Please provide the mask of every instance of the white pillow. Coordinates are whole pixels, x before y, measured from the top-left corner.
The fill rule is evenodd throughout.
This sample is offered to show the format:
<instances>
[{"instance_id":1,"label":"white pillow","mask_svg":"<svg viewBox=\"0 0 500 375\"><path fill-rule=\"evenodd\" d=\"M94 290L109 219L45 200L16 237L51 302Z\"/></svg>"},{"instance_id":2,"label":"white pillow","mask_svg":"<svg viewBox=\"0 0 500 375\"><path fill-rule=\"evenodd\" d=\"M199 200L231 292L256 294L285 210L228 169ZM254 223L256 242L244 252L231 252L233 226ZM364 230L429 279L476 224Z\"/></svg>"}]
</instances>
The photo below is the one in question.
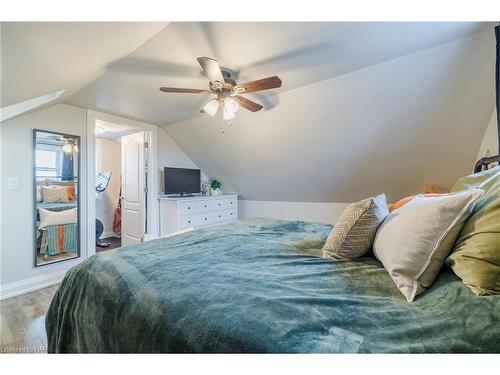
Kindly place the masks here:
<instances>
[{"instance_id":1,"label":"white pillow","mask_svg":"<svg viewBox=\"0 0 500 375\"><path fill-rule=\"evenodd\" d=\"M42 197L44 203L64 203L68 202L68 195L66 186L41 186Z\"/></svg>"},{"instance_id":2,"label":"white pillow","mask_svg":"<svg viewBox=\"0 0 500 375\"><path fill-rule=\"evenodd\" d=\"M381 261L395 283L409 302L414 301L415 297L423 292L432 285L452 247L464 223L471 213L475 202L481 197L484 191L477 189L450 195L427 197L419 195L410 202L389 214L377 232L373 248L375 256Z\"/></svg>"},{"instance_id":3,"label":"white pillow","mask_svg":"<svg viewBox=\"0 0 500 375\"><path fill-rule=\"evenodd\" d=\"M42 196L41 187L39 186L37 186L37 196L36 194L37 199L37 203L42 202Z\"/></svg>"},{"instance_id":4,"label":"white pillow","mask_svg":"<svg viewBox=\"0 0 500 375\"><path fill-rule=\"evenodd\" d=\"M40 221L39 225L39 229L43 229L49 226L77 223L78 219L77 214L77 207L70 209L62 211L53 211L41 208L39 209Z\"/></svg>"}]
</instances>

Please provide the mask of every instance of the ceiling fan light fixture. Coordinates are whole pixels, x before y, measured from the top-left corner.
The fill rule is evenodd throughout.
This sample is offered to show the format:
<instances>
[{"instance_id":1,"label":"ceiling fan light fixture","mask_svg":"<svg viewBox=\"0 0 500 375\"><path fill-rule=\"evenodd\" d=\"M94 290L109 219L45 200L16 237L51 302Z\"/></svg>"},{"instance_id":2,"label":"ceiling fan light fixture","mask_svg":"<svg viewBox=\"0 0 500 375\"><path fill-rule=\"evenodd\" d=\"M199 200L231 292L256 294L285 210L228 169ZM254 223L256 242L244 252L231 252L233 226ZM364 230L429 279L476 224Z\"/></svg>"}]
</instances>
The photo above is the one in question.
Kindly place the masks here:
<instances>
[{"instance_id":1,"label":"ceiling fan light fixture","mask_svg":"<svg viewBox=\"0 0 500 375\"><path fill-rule=\"evenodd\" d=\"M224 107L224 111L227 112L232 113L234 118L234 113L236 113L239 108L239 104L231 97L229 96L224 99L224 104L223 102Z\"/></svg>"},{"instance_id":2,"label":"ceiling fan light fixture","mask_svg":"<svg viewBox=\"0 0 500 375\"><path fill-rule=\"evenodd\" d=\"M219 103L217 99L213 98L215 99L210 100L203 108L203 111L212 117L217 113L219 107Z\"/></svg>"},{"instance_id":3,"label":"ceiling fan light fixture","mask_svg":"<svg viewBox=\"0 0 500 375\"><path fill-rule=\"evenodd\" d=\"M221 105L222 107L224 121L234 119L236 113L240 107L252 112L259 112L263 107L262 105L244 97L242 94L257 92L281 87L282 83L281 79L277 76L273 76L240 84L236 82L231 71L227 69L223 71L215 59L207 57L198 57L197 60L209 80L209 90L194 88L160 87L161 92L168 93L213 94L212 98L204 106L200 112L205 113L212 117L216 115Z\"/></svg>"},{"instance_id":4,"label":"ceiling fan light fixture","mask_svg":"<svg viewBox=\"0 0 500 375\"><path fill-rule=\"evenodd\" d=\"M227 111L224 107L223 114L223 119L226 120L230 120L234 119L235 115L235 112L231 112Z\"/></svg>"}]
</instances>

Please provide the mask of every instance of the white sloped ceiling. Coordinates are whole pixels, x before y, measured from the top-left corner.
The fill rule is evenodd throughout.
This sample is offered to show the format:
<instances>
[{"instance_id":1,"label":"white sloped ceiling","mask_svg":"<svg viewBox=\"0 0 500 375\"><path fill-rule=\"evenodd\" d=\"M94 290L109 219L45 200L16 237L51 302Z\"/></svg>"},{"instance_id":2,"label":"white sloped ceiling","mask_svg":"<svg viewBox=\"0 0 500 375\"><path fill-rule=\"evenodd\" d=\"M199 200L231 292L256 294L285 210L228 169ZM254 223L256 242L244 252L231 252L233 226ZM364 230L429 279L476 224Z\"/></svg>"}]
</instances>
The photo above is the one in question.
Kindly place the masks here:
<instances>
[{"instance_id":1,"label":"white sloped ceiling","mask_svg":"<svg viewBox=\"0 0 500 375\"><path fill-rule=\"evenodd\" d=\"M244 199L259 200L326 202L350 202L383 192L392 200L421 191L426 183L433 183L445 189L450 188L458 177L470 173L494 105L494 38L492 29L469 37L411 54L276 95L276 106L254 114L241 109L230 127L220 119L204 115L166 127L168 132L193 161L212 177L220 178L228 188L238 191Z\"/></svg>"},{"instance_id":2,"label":"white sloped ceiling","mask_svg":"<svg viewBox=\"0 0 500 375\"><path fill-rule=\"evenodd\" d=\"M138 22L140 23L126 22L1 22L1 108L61 90L66 90L60 99L67 98L105 72L109 64L125 57L166 26L169 23Z\"/></svg>"},{"instance_id":3,"label":"white sloped ceiling","mask_svg":"<svg viewBox=\"0 0 500 375\"><path fill-rule=\"evenodd\" d=\"M221 66L232 71L240 83L278 74L284 83L280 90L273 90L254 95L268 107L274 106L279 99L273 95L313 83L471 35L492 26L487 23L472 22L458 23L383 23L329 22L317 23L299 22L237 23L215 22L210 23L196 22L172 23L124 59L109 65L106 72L70 98L67 102L79 106L122 115L160 125L171 124L196 117L207 100L207 95L179 94L166 94L159 91L160 86L208 89L208 82L195 58L202 56L217 58Z\"/></svg>"}]
</instances>

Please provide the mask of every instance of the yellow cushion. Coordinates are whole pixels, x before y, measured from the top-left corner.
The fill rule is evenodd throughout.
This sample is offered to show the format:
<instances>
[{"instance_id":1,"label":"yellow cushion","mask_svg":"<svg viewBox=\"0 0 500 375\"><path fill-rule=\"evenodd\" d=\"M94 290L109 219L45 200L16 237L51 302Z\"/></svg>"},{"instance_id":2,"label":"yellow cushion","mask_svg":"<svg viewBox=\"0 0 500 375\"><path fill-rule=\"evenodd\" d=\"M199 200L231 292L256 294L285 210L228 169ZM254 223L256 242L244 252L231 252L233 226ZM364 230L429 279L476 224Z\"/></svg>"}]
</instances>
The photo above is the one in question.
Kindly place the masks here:
<instances>
[{"instance_id":1,"label":"yellow cushion","mask_svg":"<svg viewBox=\"0 0 500 375\"><path fill-rule=\"evenodd\" d=\"M466 222L455 244L451 254L447 259L447 264L451 266L453 270L476 295L500 294L500 166L489 170L467 176L459 179L451 191L454 192L476 188L484 190L484 195L476 204L472 214Z\"/></svg>"}]
</instances>

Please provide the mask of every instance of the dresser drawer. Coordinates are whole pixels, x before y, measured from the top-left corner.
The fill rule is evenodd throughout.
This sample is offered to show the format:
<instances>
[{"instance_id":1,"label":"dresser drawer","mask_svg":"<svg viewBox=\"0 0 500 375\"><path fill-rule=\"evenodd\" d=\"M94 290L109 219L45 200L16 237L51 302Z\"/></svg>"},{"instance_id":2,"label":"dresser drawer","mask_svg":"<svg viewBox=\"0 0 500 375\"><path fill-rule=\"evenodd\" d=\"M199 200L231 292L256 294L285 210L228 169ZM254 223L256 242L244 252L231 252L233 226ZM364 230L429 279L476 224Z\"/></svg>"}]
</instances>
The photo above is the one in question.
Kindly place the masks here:
<instances>
[{"instance_id":1,"label":"dresser drawer","mask_svg":"<svg viewBox=\"0 0 500 375\"><path fill-rule=\"evenodd\" d=\"M230 198L232 199L225 199L220 202L221 204L222 202L222 208L226 210L227 209L236 209L237 205L237 200L234 198Z\"/></svg>"},{"instance_id":2,"label":"dresser drawer","mask_svg":"<svg viewBox=\"0 0 500 375\"><path fill-rule=\"evenodd\" d=\"M194 202L178 202L178 214L181 215L186 215L195 214L196 212L196 203Z\"/></svg>"},{"instance_id":3,"label":"dresser drawer","mask_svg":"<svg viewBox=\"0 0 500 375\"><path fill-rule=\"evenodd\" d=\"M183 229L192 227L200 225L200 216L198 215L185 215L179 217L178 222L177 228L179 229Z\"/></svg>"},{"instance_id":4,"label":"dresser drawer","mask_svg":"<svg viewBox=\"0 0 500 375\"><path fill-rule=\"evenodd\" d=\"M234 210L228 210L220 211L215 213L215 218L216 222L223 222L231 220L237 219L237 210L233 209Z\"/></svg>"},{"instance_id":5,"label":"dresser drawer","mask_svg":"<svg viewBox=\"0 0 500 375\"><path fill-rule=\"evenodd\" d=\"M206 200L208 201L204 201L196 202L196 209L198 213L201 213L213 211L217 209L217 203L221 203L216 201L212 201Z\"/></svg>"},{"instance_id":6,"label":"dresser drawer","mask_svg":"<svg viewBox=\"0 0 500 375\"><path fill-rule=\"evenodd\" d=\"M220 199L213 202L213 210L221 210L225 209L225 202L224 204L225 199Z\"/></svg>"},{"instance_id":7,"label":"dresser drawer","mask_svg":"<svg viewBox=\"0 0 500 375\"><path fill-rule=\"evenodd\" d=\"M212 212L206 212L208 213L203 213L199 215L199 223L198 225L202 226L209 225L217 223L217 214Z\"/></svg>"}]
</instances>

